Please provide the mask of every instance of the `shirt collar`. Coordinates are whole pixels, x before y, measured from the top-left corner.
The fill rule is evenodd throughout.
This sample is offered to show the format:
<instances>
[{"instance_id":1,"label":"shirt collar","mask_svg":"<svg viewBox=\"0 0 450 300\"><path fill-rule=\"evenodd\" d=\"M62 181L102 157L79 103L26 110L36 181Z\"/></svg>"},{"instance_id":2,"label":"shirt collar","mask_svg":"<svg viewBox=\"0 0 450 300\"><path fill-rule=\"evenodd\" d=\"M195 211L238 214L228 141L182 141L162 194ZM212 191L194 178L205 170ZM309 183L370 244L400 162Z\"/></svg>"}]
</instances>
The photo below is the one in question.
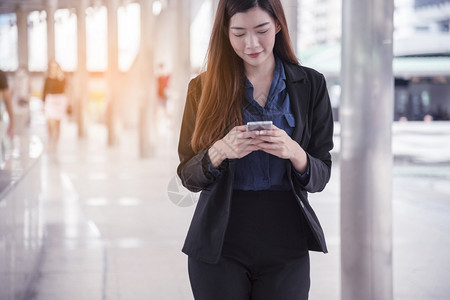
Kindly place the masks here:
<instances>
[{"instance_id":1,"label":"shirt collar","mask_svg":"<svg viewBox=\"0 0 450 300\"><path fill-rule=\"evenodd\" d=\"M272 105L274 101L278 98L279 93L283 91L286 87L286 77L284 67L282 62L279 58L275 56L275 67L273 75L273 78L269 92L268 98L265 107L268 107ZM250 102L254 101L253 98L253 85L245 75L245 89L246 89L245 93L247 101Z\"/></svg>"}]
</instances>

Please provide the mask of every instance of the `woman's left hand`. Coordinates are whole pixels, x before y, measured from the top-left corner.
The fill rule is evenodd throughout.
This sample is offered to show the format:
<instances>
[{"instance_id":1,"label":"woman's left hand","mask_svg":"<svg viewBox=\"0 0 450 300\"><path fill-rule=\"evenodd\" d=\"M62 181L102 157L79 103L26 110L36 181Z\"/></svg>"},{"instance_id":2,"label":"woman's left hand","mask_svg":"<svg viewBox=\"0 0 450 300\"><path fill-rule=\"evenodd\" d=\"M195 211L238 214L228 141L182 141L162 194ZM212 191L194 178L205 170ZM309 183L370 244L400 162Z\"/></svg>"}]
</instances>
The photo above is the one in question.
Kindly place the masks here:
<instances>
[{"instance_id":1,"label":"woman's left hand","mask_svg":"<svg viewBox=\"0 0 450 300\"><path fill-rule=\"evenodd\" d=\"M306 171L307 163L307 157L306 153L299 144L295 141L283 130L279 128L272 124L272 130L261 130L257 132L256 138L264 142L258 144L258 149L283 159L289 159L292 163L297 171L302 172Z\"/></svg>"}]
</instances>

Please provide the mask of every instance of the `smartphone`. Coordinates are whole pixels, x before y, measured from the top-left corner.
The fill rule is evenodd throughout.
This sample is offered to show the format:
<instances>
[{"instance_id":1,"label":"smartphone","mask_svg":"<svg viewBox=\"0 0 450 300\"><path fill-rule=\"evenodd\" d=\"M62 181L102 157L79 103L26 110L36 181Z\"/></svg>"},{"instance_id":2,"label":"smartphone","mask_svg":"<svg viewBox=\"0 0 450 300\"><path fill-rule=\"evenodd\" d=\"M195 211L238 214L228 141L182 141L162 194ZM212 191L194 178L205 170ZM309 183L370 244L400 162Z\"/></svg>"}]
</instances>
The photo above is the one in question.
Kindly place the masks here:
<instances>
[{"instance_id":1,"label":"smartphone","mask_svg":"<svg viewBox=\"0 0 450 300\"><path fill-rule=\"evenodd\" d=\"M247 122L246 127L247 125L247 131L262 130L271 130L272 128L273 122L271 121L256 121L252 122Z\"/></svg>"}]
</instances>

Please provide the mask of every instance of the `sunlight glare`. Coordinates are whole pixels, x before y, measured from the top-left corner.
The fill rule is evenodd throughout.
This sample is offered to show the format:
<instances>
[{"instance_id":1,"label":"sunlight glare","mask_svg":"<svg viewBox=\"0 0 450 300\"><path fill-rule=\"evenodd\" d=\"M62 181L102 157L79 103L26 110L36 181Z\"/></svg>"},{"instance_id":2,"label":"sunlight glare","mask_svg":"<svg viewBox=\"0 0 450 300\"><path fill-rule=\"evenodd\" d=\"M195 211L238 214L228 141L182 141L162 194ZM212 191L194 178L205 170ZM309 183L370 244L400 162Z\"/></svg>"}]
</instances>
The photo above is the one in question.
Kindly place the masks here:
<instances>
[{"instance_id":1,"label":"sunlight glare","mask_svg":"<svg viewBox=\"0 0 450 300\"><path fill-rule=\"evenodd\" d=\"M45 11L32 11L28 16L28 41L29 45L28 49L29 61L29 71L46 71L47 69L48 58L47 53L47 24L46 17L47 15Z\"/></svg>"},{"instance_id":2,"label":"sunlight glare","mask_svg":"<svg viewBox=\"0 0 450 300\"><path fill-rule=\"evenodd\" d=\"M0 44L3 47L0 47L0 69L9 71L16 70L18 66L18 54L17 35L16 14L2 14L0 17ZM9 45L5 48L3 45Z\"/></svg>"},{"instance_id":3,"label":"sunlight glare","mask_svg":"<svg viewBox=\"0 0 450 300\"><path fill-rule=\"evenodd\" d=\"M138 53L140 45L140 5L137 3L130 3L130 4L123 6L118 9L118 23L119 63L119 71L128 71L134 62Z\"/></svg>"},{"instance_id":4,"label":"sunlight glare","mask_svg":"<svg viewBox=\"0 0 450 300\"><path fill-rule=\"evenodd\" d=\"M103 6L99 7L90 7L86 9L86 44L87 50L87 69L90 71L97 71L101 72L106 70L108 61L107 44L107 11L106 7Z\"/></svg>"},{"instance_id":5,"label":"sunlight glare","mask_svg":"<svg viewBox=\"0 0 450 300\"><path fill-rule=\"evenodd\" d=\"M55 12L55 53L56 59L60 64L64 71L74 71L77 67L77 19L76 15L72 13L69 9L60 9Z\"/></svg>"}]
</instances>

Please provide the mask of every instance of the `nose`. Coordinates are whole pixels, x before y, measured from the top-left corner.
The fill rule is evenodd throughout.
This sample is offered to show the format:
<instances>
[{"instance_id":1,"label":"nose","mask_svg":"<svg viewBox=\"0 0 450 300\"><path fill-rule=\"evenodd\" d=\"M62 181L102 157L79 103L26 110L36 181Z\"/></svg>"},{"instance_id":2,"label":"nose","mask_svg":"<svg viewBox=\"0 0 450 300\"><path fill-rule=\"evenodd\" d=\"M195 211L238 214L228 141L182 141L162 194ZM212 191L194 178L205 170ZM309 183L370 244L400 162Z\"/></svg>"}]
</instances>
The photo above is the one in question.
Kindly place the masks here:
<instances>
[{"instance_id":1,"label":"nose","mask_svg":"<svg viewBox=\"0 0 450 300\"><path fill-rule=\"evenodd\" d=\"M255 49L259 44L258 38L256 34L250 33L252 34L248 34L245 40L245 43L246 49Z\"/></svg>"}]
</instances>

